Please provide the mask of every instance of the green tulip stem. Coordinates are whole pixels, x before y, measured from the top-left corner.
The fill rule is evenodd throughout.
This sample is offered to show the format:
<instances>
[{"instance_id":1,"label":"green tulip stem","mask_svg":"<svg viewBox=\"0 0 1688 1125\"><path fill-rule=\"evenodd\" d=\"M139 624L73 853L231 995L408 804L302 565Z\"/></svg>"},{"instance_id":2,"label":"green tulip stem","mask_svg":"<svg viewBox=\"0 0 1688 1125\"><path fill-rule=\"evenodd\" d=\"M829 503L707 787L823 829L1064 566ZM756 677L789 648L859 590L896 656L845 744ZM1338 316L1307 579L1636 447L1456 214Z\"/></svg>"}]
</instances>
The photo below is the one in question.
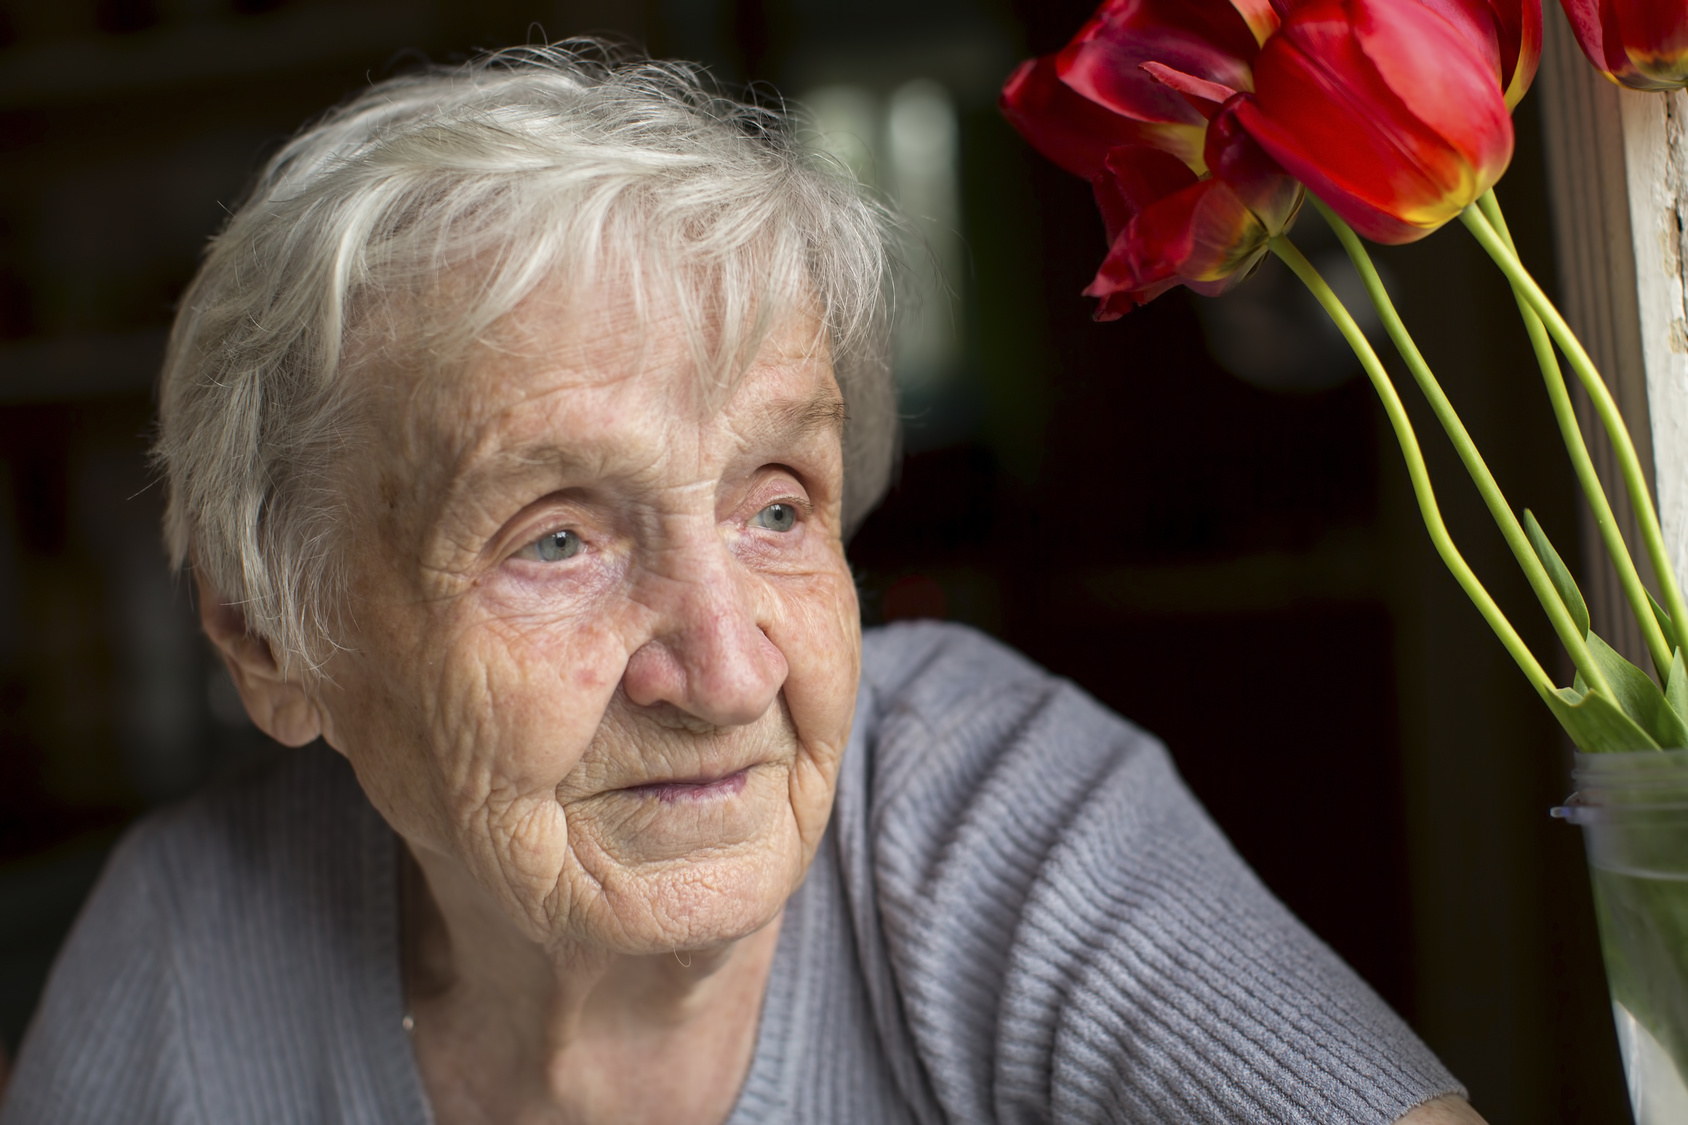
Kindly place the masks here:
<instances>
[{"instance_id":1,"label":"green tulip stem","mask_svg":"<svg viewBox=\"0 0 1688 1125\"><path fill-rule=\"evenodd\" d=\"M1270 248L1297 276L1320 303L1357 356L1382 403L1405 459L1411 483L1426 529L1441 559L1533 686L1545 700L1554 691L1551 680L1460 553L1443 521L1420 447L1399 396L1384 367L1359 326L1325 280L1286 235L1271 238Z\"/></svg>"},{"instance_id":2,"label":"green tulip stem","mask_svg":"<svg viewBox=\"0 0 1688 1125\"><path fill-rule=\"evenodd\" d=\"M1390 337L1448 437L1576 667L1589 685L1609 688L1588 648L1584 633L1572 617L1564 601L1476 445L1397 312L1366 249L1350 226L1315 197L1312 202L1334 231L1356 267Z\"/></svg>"},{"instance_id":3,"label":"green tulip stem","mask_svg":"<svg viewBox=\"0 0 1688 1125\"><path fill-rule=\"evenodd\" d=\"M1668 555L1645 475L1630 435L1612 395L1583 346L1547 296L1475 204L1462 211L1461 220L1505 274L1517 292L1521 292L1542 321L1584 387L1612 443L1648 555L1654 567L1666 613L1676 623L1688 622L1688 613Z\"/></svg>"},{"instance_id":4,"label":"green tulip stem","mask_svg":"<svg viewBox=\"0 0 1688 1125\"><path fill-rule=\"evenodd\" d=\"M1580 485L1588 503L1603 544L1614 565L1621 586L1640 627L1661 684L1668 676L1673 654L1658 621L1587 448L1553 345L1545 326L1523 292L1514 287L1515 297L1542 374L1553 410ZM1515 254L1516 248L1492 188L1477 204L1502 242Z\"/></svg>"},{"instance_id":5,"label":"green tulip stem","mask_svg":"<svg viewBox=\"0 0 1688 1125\"><path fill-rule=\"evenodd\" d=\"M1360 276L1389 336L1436 417L1489 510L1518 563L1559 638L1588 685L1602 684L1599 667L1588 652L1588 643L1532 545L1479 450L1435 376L1402 320L1369 255L1352 227L1318 199L1313 199L1313 205L1337 234Z\"/></svg>"}]
</instances>

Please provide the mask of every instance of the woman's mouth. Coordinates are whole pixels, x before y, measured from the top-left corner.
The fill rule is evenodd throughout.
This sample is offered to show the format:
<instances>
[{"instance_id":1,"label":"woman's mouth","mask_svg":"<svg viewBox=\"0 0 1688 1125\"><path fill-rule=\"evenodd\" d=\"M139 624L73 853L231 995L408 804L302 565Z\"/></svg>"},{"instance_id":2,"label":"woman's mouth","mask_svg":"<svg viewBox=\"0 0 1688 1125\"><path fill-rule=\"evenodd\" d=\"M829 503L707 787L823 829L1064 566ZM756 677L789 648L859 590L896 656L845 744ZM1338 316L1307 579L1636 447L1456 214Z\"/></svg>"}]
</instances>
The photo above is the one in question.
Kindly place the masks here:
<instances>
[{"instance_id":1,"label":"woman's mouth","mask_svg":"<svg viewBox=\"0 0 1688 1125\"><path fill-rule=\"evenodd\" d=\"M750 766L729 774L714 778L673 779L641 785L627 787L622 791L641 796L650 796L667 803L704 800L735 795L745 787Z\"/></svg>"}]
</instances>

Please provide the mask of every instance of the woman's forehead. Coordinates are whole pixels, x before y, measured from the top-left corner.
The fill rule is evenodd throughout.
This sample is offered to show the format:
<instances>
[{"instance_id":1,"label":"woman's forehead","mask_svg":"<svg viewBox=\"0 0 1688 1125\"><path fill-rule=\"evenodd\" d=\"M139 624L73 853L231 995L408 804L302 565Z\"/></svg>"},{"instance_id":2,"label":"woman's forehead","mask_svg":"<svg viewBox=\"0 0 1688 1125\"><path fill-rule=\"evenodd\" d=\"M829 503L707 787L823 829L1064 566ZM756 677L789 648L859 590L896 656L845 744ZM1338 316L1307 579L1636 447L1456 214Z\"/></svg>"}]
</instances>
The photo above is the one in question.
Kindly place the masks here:
<instances>
[{"instance_id":1,"label":"woman's forehead","mask_svg":"<svg viewBox=\"0 0 1688 1125\"><path fill-rule=\"evenodd\" d=\"M441 380L443 419L449 426L456 417L492 417L546 400L550 403L532 413L587 414L606 407L620 420L627 409L653 409L672 417L710 418L732 405L755 406L736 399L798 394L832 369L820 320L806 307L780 311L762 324L739 325L736 335L746 342L742 356L718 356L720 330L696 328L673 310L646 307L626 298L611 300L537 300L525 303L479 342Z\"/></svg>"},{"instance_id":2,"label":"woman's forehead","mask_svg":"<svg viewBox=\"0 0 1688 1125\"><path fill-rule=\"evenodd\" d=\"M702 456L711 447L767 448L827 431L841 440L844 406L819 321L806 311L785 316L764 332L752 359L725 379L703 370L676 316L637 317L615 307L584 316L541 303L521 309L501 331L471 348L463 361L432 373L401 374L377 407L386 448L370 451L386 468L413 474L420 491L458 492L496 480L568 470L570 478L590 477L689 447Z\"/></svg>"},{"instance_id":3,"label":"woman's forehead","mask_svg":"<svg viewBox=\"0 0 1688 1125\"><path fill-rule=\"evenodd\" d=\"M426 290L388 294L358 317L362 325L349 336L351 365L360 369L386 425L400 423L420 439L438 419L453 427L465 416L486 413L487 406L570 385L582 388L632 380L648 394L695 396L701 405L724 399L752 365L775 358L791 361L830 351L827 333L815 302L806 294L765 302L729 327L723 326L697 298L655 300L654 289L621 271L594 277L572 277L559 268L508 311L482 326L477 320L475 289L490 282L477 271L451 271L430 281Z\"/></svg>"}]
</instances>

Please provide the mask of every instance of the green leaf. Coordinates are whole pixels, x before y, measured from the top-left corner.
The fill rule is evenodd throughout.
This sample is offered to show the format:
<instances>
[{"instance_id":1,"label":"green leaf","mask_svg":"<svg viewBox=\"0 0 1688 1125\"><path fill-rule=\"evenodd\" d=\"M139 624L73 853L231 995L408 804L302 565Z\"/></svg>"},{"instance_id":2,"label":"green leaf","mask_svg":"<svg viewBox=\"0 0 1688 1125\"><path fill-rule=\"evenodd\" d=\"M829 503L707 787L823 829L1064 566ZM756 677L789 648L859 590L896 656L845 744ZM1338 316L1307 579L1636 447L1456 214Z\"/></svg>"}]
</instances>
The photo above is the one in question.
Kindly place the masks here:
<instances>
[{"instance_id":1,"label":"green leaf","mask_svg":"<svg viewBox=\"0 0 1688 1125\"><path fill-rule=\"evenodd\" d=\"M1659 748L1658 744L1608 697L1596 692L1580 692L1572 688L1561 688L1550 692L1544 697L1548 705L1578 748L1589 753L1624 752Z\"/></svg>"},{"instance_id":2,"label":"green leaf","mask_svg":"<svg viewBox=\"0 0 1688 1125\"><path fill-rule=\"evenodd\" d=\"M1664 747L1688 747L1688 723L1672 708L1659 688L1647 674L1620 655L1596 634L1590 632L1587 637L1589 653L1605 675L1622 710L1652 737L1657 745Z\"/></svg>"},{"instance_id":3,"label":"green leaf","mask_svg":"<svg viewBox=\"0 0 1688 1125\"><path fill-rule=\"evenodd\" d=\"M1569 571L1530 511L1525 508L1523 522L1526 533L1537 555L1550 577L1560 597L1583 636L1589 636L1590 618L1586 604Z\"/></svg>"},{"instance_id":4,"label":"green leaf","mask_svg":"<svg viewBox=\"0 0 1688 1125\"><path fill-rule=\"evenodd\" d=\"M1668 675L1664 694L1667 702L1678 716L1688 723L1688 675L1682 650L1678 648L1674 652L1672 663Z\"/></svg>"},{"instance_id":5,"label":"green leaf","mask_svg":"<svg viewBox=\"0 0 1688 1125\"><path fill-rule=\"evenodd\" d=\"M1683 647L1682 642L1668 614L1649 591L1647 596L1656 620L1663 634L1670 649L1674 651Z\"/></svg>"}]
</instances>

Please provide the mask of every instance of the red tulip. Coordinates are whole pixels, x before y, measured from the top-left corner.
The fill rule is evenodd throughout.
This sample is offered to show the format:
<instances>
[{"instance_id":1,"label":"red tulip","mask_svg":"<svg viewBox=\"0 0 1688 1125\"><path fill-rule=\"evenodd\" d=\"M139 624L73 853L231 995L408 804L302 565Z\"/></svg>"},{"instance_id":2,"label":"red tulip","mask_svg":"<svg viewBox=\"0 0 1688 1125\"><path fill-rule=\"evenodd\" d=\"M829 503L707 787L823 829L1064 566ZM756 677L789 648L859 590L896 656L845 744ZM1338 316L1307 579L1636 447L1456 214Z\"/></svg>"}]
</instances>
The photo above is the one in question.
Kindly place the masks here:
<instances>
[{"instance_id":1,"label":"red tulip","mask_svg":"<svg viewBox=\"0 0 1688 1125\"><path fill-rule=\"evenodd\" d=\"M1107 0L1061 52L1022 63L1005 85L999 105L1010 121L1035 148L1066 169L1089 179L1100 172L1108 149L1120 144L1145 145L1175 155L1200 173L1206 121L1227 96L1251 88L1250 64L1279 20L1269 0ZM1198 106L1142 68L1145 63L1158 64L1223 92L1212 105Z\"/></svg>"},{"instance_id":2,"label":"red tulip","mask_svg":"<svg viewBox=\"0 0 1688 1125\"><path fill-rule=\"evenodd\" d=\"M1688 6L1680 0L1562 0L1562 5L1584 53L1601 73L1616 83L1638 90L1667 90L1688 87Z\"/></svg>"},{"instance_id":3,"label":"red tulip","mask_svg":"<svg viewBox=\"0 0 1688 1125\"><path fill-rule=\"evenodd\" d=\"M1409 243L1440 227L1488 190L1504 172L1513 151L1513 129L1501 83L1504 72L1500 48L1472 15L1471 3L1460 5L1455 19L1427 4L1397 0L1309 0L1295 8L1255 61L1255 93L1237 106L1237 118L1267 153L1367 237L1383 243ZM1522 53L1512 67L1513 78L1526 69Z\"/></svg>"},{"instance_id":4,"label":"red tulip","mask_svg":"<svg viewBox=\"0 0 1688 1125\"><path fill-rule=\"evenodd\" d=\"M1273 163L1235 121L1235 97L1218 112L1208 129L1204 157L1213 173L1200 178L1172 154L1141 146L1120 146L1109 151L1103 173L1095 178L1095 190L1112 249L1084 295L1100 298L1096 319L1112 320L1181 283L1206 295L1216 295L1243 279L1266 252L1268 240L1288 227L1301 200L1300 186Z\"/></svg>"},{"instance_id":5,"label":"red tulip","mask_svg":"<svg viewBox=\"0 0 1688 1125\"><path fill-rule=\"evenodd\" d=\"M1270 0L1107 0L1061 52L1023 63L1005 85L1001 102L1005 115L1034 146L1065 169L1092 179L1110 241L1110 254L1086 293L1101 298L1098 319L1111 319L1180 283L1214 293L1244 276L1264 252L1266 240L1286 227L1300 200L1300 189L1236 125L1231 100L1253 86L1252 63L1280 19Z\"/></svg>"},{"instance_id":6,"label":"red tulip","mask_svg":"<svg viewBox=\"0 0 1688 1125\"><path fill-rule=\"evenodd\" d=\"M1081 95L1124 116L1145 121L1203 126L1205 117L1174 90L1159 83L1142 69L1145 63L1154 63L1234 91L1250 87L1250 63L1278 21L1269 7L1259 16L1264 20L1258 33L1245 15L1228 0L1113 0L1104 4L1055 58L1060 80Z\"/></svg>"},{"instance_id":7,"label":"red tulip","mask_svg":"<svg viewBox=\"0 0 1688 1125\"><path fill-rule=\"evenodd\" d=\"M1100 173L1108 150L1119 145L1144 145L1196 159L1200 151L1204 125L1147 122L1125 116L1085 98L1060 81L1054 55L1023 62L1006 82L999 104L1012 125L1042 154L1068 171L1088 179Z\"/></svg>"}]
</instances>

